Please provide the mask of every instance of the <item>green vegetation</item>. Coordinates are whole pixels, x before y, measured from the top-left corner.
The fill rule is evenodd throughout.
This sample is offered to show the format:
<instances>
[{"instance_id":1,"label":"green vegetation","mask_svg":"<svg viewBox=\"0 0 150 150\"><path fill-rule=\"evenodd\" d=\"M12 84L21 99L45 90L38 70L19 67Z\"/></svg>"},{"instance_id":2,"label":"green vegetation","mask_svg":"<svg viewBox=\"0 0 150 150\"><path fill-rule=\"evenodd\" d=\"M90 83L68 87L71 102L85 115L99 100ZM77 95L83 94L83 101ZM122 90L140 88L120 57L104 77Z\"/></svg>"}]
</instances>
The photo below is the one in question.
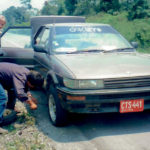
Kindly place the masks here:
<instances>
[{"instance_id":1,"label":"green vegetation","mask_svg":"<svg viewBox=\"0 0 150 150\"><path fill-rule=\"evenodd\" d=\"M135 0L135 2L131 4L131 8L128 12L128 18L129 20L133 20L137 18L143 18L150 17L150 8L149 10L150 6L148 5L148 1L146 0Z\"/></svg>"},{"instance_id":2,"label":"green vegetation","mask_svg":"<svg viewBox=\"0 0 150 150\"><path fill-rule=\"evenodd\" d=\"M38 133L35 129L35 119L32 115L28 113L22 112L18 117L17 121L15 123L5 127L9 132L9 140L4 141L5 148L3 149L12 150L41 150L45 149L45 145L42 142L40 137L40 133Z\"/></svg>"},{"instance_id":3,"label":"green vegetation","mask_svg":"<svg viewBox=\"0 0 150 150\"><path fill-rule=\"evenodd\" d=\"M23 113L18 117L17 121L19 124L23 124L22 123L28 126L36 125L35 124L36 122L34 117L28 113Z\"/></svg>"},{"instance_id":4,"label":"green vegetation","mask_svg":"<svg viewBox=\"0 0 150 150\"><path fill-rule=\"evenodd\" d=\"M87 17L86 21L89 22L102 23L109 24L111 25L121 33L124 37L130 41L137 41L139 45L139 51L146 52L150 53L150 18L140 19L136 19L132 21L129 21L127 18L127 12L121 12L114 16L114 15L104 13L100 13L95 16L96 17L92 16Z\"/></svg>"},{"instance_id":5,"label":"green vegetation","mask_svg":"<svg viewBox=\"0 0 150 150\"><path fill-rule=\"evenodd\" d=\"M31 115L32 114L22 112L21 115L19 115L16 122L14 122L18 124L17 128L14 124L9 125L5 127L7 130L13 134L14 133L19 129L21 128L19 127L33 126L36 124L35 118Z\"/></svg>"},{"instance_id":6,"label":"green vegetation","mask_svg":"<svg viewBox=\"0 0 150 150\"><path fill-rule=\"evenodd\" d=\"M8 142L7 140L6 146L7 150L43 150L45 146L43 146L45 145L40 143L42 142L39 142L38 138L38 134L34 133L32 141L27 140L27 138L17 137L10 141Z\"/></svg>"}]
</instances>

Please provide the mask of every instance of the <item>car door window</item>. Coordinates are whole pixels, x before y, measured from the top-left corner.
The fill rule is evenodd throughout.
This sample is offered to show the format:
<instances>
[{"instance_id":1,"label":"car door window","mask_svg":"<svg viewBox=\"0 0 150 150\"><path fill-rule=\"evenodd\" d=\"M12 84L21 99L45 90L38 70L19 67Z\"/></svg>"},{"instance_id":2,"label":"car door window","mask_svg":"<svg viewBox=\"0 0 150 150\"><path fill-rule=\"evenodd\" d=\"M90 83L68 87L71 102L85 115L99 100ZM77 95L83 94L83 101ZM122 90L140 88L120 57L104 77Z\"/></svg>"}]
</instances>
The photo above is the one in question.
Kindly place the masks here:
<instances>
[{"instance_id":1,"label":"car door window","mask_svg":"<svg viewBox=\"0 0 150 150\"><path fill-rule=\"evenodd\" d=\"M22 48L31 48L31 28L10 28L2 35L1 40L1 45L2 49L4 47L11 47L15 48L13 47Z\"/></svg>"}]
</instances>

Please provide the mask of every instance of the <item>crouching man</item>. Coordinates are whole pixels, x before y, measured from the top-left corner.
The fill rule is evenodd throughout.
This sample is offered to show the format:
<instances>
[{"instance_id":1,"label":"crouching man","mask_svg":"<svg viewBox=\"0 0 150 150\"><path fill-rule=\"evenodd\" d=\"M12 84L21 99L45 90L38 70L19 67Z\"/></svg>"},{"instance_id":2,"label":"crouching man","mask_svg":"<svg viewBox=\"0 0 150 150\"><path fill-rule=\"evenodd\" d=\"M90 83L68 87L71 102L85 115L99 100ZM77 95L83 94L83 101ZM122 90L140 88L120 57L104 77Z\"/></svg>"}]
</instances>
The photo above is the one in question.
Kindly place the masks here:
<instances>
[{"instance_id":1,"label":"crouching man","mask_svg":"<svg viewBox=\"0 0 150 150\"><path fill-rule=\"evenodd\" d=\"M30 108L34 110L35 109L37 108L36 99L33 97L29 91L29 89L37 88L41 88L43 84L44 80L44 79L41 75L41 74L35 71L31 71L24 67L16 64L11 63L7 63L1 62L0 65L0 126L4 124L5 125L3 122L3 113L5 109L5 105L6 99L4 91L4 89L7 90L8 96L7 108L10 109L15 110L15 108L16 98L17 98L21 101L26 103L29 104Z\"/></svg>"}]
</instances>

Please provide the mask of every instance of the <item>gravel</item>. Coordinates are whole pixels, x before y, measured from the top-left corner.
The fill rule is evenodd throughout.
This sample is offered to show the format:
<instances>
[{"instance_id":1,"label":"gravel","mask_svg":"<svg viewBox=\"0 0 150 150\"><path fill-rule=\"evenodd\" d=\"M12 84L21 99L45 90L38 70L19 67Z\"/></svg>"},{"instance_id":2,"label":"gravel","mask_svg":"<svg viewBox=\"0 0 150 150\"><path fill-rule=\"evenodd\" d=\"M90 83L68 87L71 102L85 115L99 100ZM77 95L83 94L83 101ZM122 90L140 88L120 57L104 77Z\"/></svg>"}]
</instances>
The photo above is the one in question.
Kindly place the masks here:
<instances>
[{"instance_id":1,"label":"gravel","mask_svg":"<svg viewBox=\"0 0 150 150\"><path fill-rule=\"evenodd\" d=\"M40 131L39 130L37 126L38 124L36 118L36 112L33 111L29 109L29 108L26 104L20 103L22 102L17 101L16 106L18 111L19 109L20 113L16 114L18 115L18 119L12 124L8 126L2 128L8 131L8 133L0 134L0 150L55 150L55 148L51 139L49 138ZM40 104L42 102L39 102L39 106Z\"/></svg>"}]
</instances>

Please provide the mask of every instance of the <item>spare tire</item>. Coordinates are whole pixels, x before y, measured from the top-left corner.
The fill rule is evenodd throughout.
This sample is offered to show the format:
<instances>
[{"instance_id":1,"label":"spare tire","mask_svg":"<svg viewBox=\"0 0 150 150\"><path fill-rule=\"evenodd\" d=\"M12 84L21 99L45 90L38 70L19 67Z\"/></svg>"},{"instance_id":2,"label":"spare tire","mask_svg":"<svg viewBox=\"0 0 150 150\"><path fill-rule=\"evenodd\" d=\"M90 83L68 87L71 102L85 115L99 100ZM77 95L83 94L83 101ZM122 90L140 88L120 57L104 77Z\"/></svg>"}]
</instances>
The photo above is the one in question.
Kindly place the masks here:
<instances>
[{"instance_id":1,"label":"spare tire","mask_svg":"<svg viewBox=\"0 0 150 150\"><path fill-rule=\"evenodd\" d=\"M16 112L13 110L6 109L3 116L3 121L0 125L3 126L8 125L14 122L15 120L16 122L17 116L17 112Z\"/></svg>"}]
</instances>

